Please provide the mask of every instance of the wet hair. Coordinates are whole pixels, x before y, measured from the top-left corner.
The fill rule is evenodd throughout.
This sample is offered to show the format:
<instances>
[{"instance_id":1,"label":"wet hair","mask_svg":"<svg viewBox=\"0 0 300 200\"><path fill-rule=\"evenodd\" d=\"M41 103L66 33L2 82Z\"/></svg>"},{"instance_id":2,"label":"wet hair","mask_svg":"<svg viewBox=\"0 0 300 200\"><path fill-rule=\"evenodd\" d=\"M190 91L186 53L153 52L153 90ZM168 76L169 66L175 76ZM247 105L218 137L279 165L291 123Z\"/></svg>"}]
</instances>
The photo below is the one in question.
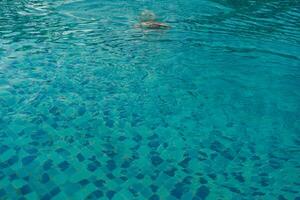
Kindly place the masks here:
<instances>
[{"instance_id":1,"label":"wet hair","mask_svg":"<svg viewBox=\"0 0 300 200\"><path fill-rule=\"evenodd\" d=\"M156 17L156 16L152 11L148 10L144 10L144 12L143 10L140 16L140 21L143 22L151 21L155 21Z\"/></svg>"}]
</instances>

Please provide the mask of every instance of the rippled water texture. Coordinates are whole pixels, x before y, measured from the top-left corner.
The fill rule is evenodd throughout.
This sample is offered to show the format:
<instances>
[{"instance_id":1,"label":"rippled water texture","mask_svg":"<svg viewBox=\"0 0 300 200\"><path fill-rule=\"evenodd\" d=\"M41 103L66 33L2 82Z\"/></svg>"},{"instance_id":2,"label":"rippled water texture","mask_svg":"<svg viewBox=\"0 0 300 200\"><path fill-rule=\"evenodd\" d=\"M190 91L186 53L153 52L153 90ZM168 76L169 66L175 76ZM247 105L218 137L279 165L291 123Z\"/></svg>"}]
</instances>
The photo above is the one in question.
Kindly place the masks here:
<instances>
[{"instance_id":1,"label":"rippled water texture","mask_svg":"<svg viewBox=\"0 0 300 200\"><path fill-rule=\"evenodd\" d=\"M298 0L152 0L77 0L0 0L0 199L80 200L84 199L147 200L300 200L300 170L300 5ZM153 10L161 20L173 28L166 30L142 30L137 27L139 13L145 9Z\"/></svg>"}]
</instances>

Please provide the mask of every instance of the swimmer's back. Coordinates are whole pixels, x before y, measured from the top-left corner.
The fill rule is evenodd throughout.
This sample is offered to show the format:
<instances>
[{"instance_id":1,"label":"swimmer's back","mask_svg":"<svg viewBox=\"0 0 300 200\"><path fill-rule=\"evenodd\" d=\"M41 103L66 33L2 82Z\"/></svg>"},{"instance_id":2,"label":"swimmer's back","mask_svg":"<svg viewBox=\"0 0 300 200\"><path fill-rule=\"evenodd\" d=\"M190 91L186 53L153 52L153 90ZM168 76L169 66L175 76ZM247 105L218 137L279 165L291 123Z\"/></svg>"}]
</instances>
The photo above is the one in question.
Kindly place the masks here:
<instances>
[{"instance_id":1,"label":"swimmer's back","mask_svg":"<svg viewBox=\"0 0 300 200\"><path fill-rule=\"evenodd\" d=\"M171 27L165 23L157 21L156 19L156 15L151 11L147 10L145 10L141 13L140 18L140 23L136 27L148 29L166 29Z\"/></svg>"}]
</instances>

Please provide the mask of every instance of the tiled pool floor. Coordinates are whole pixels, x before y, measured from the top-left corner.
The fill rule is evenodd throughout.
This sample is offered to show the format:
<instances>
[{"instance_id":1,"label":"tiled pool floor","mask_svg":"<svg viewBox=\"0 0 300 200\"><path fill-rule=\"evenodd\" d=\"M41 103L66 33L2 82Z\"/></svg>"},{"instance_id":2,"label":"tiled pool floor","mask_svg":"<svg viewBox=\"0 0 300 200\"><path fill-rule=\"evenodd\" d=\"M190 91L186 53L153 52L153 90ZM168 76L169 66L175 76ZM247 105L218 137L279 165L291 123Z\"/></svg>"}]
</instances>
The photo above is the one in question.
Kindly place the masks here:
<instances>
[{"instance_id":1,"label":"tiled pool floor","mask_svg":"<svg viewBox=\"0 0 300 200\"><path fill-rule=\"evenodd\" d=\"M55 81L33 86L18 86L14 84L8 89L6 99L2 98L2 112L7 114L1 119L0 178L0 198L5 199L94 199L113 199L117 200L138 199L183 199L187 200L214 199L295 199L298 195L298 177L299 166L297 154L299 142L297 137L284 137L298 127L296 113L274 107L274 102L264 102L263 95L250 89L242 93L236 93L236 86L223 80L209 80L211 85L228 87L227 91L219 91L217 87L174 91L171 86L166 84L155 87L156 93L142 97L135 96L129 97L116 94L109 99L101 99L104 95L96 94L93 98L87 90L78 91L69 89L61 90L70 77L57 88ZM17 107L21 110L15 111L16 104L26 95L22 91L39 89L53 92L50 97L40 92L30 100L30 105L23 104ZM288 109L283 102L282 109ZM104 86L103 91L110 86ZM87 83L84 87L89 88Z\"/></svg>"}]
</instances>

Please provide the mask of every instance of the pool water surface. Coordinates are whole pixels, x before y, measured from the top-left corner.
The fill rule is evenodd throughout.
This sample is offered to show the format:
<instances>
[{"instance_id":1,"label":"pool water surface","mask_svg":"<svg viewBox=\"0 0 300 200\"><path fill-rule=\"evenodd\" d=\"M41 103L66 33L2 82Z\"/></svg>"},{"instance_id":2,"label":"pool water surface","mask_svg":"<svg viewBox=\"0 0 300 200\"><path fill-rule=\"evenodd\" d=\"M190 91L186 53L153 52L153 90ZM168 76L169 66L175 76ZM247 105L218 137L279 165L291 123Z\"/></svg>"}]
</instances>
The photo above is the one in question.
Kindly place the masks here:
<instances>
[{"instance_id":1,"label":"pool water surface","mask_svg":"<svg viewBox=\"0 0 300 200\"><path fill-rule=\"evenodd\" d=\"M75 200L92 199L115 200L300 200L300 35L300 3L293 0L172 0L127 0L21 0L17 1L1 0L0 5L0 200L36 200ZM139 15L146 8L156 13L159 21L167 23L172 28L165 30L146 30L137 27Z\"/></svg>"}]
</instances>

